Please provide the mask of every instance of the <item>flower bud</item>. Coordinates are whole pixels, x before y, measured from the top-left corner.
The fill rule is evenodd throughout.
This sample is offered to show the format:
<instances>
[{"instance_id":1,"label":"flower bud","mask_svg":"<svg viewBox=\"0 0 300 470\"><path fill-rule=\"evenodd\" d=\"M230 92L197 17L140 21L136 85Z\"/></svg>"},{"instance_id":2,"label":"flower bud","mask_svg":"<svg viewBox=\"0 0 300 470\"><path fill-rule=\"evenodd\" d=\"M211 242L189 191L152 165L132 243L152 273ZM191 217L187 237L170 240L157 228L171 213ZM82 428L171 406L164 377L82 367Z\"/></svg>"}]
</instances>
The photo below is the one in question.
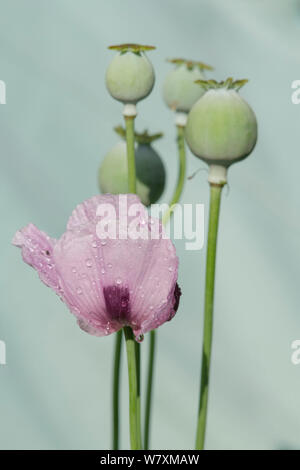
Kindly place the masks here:
<instances>
[{"instance_id":1,"label":"flower bud","mask_svg":"<svg viewBox=\"0 0 300 470\"><path fill-rule=\"evenodd\" d=\"M183 59L171 59L170 62L176 65L176 68L167 74L163 87L163 98L168 107L175 111L182 112L189 112L194 103L204 94L204 90L195 83L196 80L205 78L204 73L205 70L213 70L212 67L201 62L190 61Z\"/></svg>"},{"instance_id":2,"label":"flower bud","mask_svg":"<svg viewBox=\"0 0 300 470\"><path fill-rule=\"evenodd\" d=\"M154 46L142 46L134 44L125 44L118 46L110 46L110 49L117 50L118 52L109 64L106 74L106 87L113 98L126 104L135 104L149 95L154 85L155 78L153 66L146 56L145 51L154 49Z\"/></svg>"},{"instance_id":3,"label":"flower bud","mask_svg":"<svg viewBox=\"0 0 300 470\"><path fill-rule=\"evenodd\" d=\"M247 80L239 80L234 82L231 78L223 82L218 83L212 80L204 81L200 81L200 85L207 90L203 97L198 100L189 113L187 123L185 136L188 144L192 152L197 156L209 164L220 165L227 167L233 163L243 159L249 155L255 146L257 138L257 124L256 117L253 111L246 101L237 93Z\"/></svg>"},{"instance_id":4,"label":"flower bud","mask_svg":"<svg viewBox=\"0 0 300 470\"><path fill-rule=\"evenodd\" d=\"M144 205L148 206L156 202L162 194L165 186L165 169L159 154L151 147L151 142L161 137L162 134L149 135L146 131L143 134L135 133L135 140L137 144L135 153L136 171L137 178L136 185L136 191L141 200ZM118 142L106 155L99 169L98 180L101 193L122 194L128 193L128 178L127 155L126 142ZM123 137L125 136L125 130L121 127L116 127L115 131Z\"/></svg>"}]
</instances>

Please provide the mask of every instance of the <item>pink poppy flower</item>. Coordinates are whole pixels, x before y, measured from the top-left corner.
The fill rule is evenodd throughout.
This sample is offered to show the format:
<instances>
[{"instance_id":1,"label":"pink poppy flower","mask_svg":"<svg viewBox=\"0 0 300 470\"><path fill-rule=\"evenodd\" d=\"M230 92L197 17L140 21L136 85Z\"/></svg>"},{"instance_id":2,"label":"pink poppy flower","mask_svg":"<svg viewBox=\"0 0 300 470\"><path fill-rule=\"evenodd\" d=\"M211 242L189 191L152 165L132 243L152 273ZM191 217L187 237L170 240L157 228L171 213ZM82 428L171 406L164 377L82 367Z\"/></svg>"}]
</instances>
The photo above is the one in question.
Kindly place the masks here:
<instances>
[{"instance_id":1,"label":"pink poppy flower","mask_svg":"<svg viewBox=\"0 0 300 470\"><path fill-rule=\"evenodd\" d=\"M23 260L37 271L41 280L58 294L75 316L81 329L93 335L101 336L113 333L126 325L132 328L138 341L144 333L156 328L172 318L177 310L181 293L177 284L178 260L173 243L165 236L161 223L156 219L150 218L136 195L98 195L80 204L73 212L68 222L66 231L58 241L52 238L31 224L16 233L12 244L21 248ZM113 227L114 223L119 229L115 237L103 238L104 227ZM120 206L120 198L126 198L126 210ZM159 228L153 239L153 227ZM135 237L137 230L143 237ZM133 216L133 208L138 209ZM108 207L109 211L101 210Z\"/></svg>"}]
</instances>

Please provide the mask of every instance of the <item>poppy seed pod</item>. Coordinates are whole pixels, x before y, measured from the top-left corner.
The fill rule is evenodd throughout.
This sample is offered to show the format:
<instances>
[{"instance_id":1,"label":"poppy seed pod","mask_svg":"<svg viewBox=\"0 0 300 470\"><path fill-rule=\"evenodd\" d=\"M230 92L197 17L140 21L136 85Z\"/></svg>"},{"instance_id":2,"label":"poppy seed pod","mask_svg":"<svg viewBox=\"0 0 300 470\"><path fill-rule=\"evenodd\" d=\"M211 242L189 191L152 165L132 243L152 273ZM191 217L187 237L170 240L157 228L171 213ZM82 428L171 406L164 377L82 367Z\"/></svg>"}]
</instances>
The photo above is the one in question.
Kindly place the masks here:
<instances>
[{"instance_id":1,"label":"poppy seed pod","mask_svg":"<svg viewBox=\"0 0 300 470\"><path fill-rule=\"evenodd\" d=\"M219 165L226 168L235 162L242 160L250 154L255 146L257 138L257 124L256 117L253 111L246 101L237 92L248 80L240 80L234 81L230 78L223 82L218 83L212 80L198 82L206 91L203 97L198 100L189 113L187 123L185 136L188 144L192 152L210 165Z\"/></svg>"},{"instance_id":2,"label":"poppy seed pod","mask_svg":"<svg viewBox=\"0 0 300 470\"><path fill-rule=\"evenodd\" d=\"M163 98L168 107L177 112L189 112L194 103L206 92L194 82L197 80L204 79L204 70L212 70L214 68L201 62L191 61L183 59L172 59L168 61L172 63L176 66L166 77L163 87Z\"/></svg>"},{"instance_id":3,"label":"poppy seed pod","mask_svg":"<svg viewBox=\"0 0 300 470\"><path fill-rule=\"evenodd\" d=\"M133 44L124 44L117 46L110 46L110 49L116 50L117 53L109 64L106 74L106 87L113 98L126 104L135 104L149 95L154 85L155 78L153 66L144 52L155 48L152 46L144 46Z\"/></svg>"},{"instance_id":4,"label":"poppy seed pod","mask_svg":"<svg viewBox=\"0 0 300 470\"><path fill-rule=\"evenodd\" d=\"M148 206L156 202L162 194L165 186L166 175L164 166L159 155L153 148L151 144L154 141L162 137L162 133L151 135L146 131L143 133L135 133L136 148L135 152L136 174L137 178L136 185L137 194L144 205ZM99 187L102 193L119 194L123 194L128 192L128 175L127 150L125 142L119 142L107 153L99 169L98 178ZM125 138L125 130L120 126L114 128L118 134Z\"/></svg>"}]
</instances>

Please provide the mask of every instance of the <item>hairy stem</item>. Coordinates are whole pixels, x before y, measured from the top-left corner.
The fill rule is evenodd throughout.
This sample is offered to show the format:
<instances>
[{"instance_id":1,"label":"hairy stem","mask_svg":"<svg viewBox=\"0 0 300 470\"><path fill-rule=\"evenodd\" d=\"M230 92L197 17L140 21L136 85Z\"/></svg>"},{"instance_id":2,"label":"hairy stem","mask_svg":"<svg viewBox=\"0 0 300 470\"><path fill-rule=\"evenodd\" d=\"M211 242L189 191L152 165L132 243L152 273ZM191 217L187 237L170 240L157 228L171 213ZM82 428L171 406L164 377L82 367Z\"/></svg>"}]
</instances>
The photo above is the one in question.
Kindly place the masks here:
<instances>
[{"instance_id":1,"label":"hairy stem","mask_svg":"<svg viewBox=\"0 0 300 470\"><path fill-rule=\"evenodd\" d=\"M196 450L204 450L206 428L208 401L210 368L212 344L213 322L213 314L214 292L215 276L216 254L218 227L222 185L210 184L210 197L209 224L207 244L206 273L205 296L204 320L203 343L200 392L196 441Z\"/></svg>"},{"instance_id":2,"label":"hairy stem","mask_svg":"<svg viewBox=\"0 0 300 470\"><path fill-rule=\"evenodd\" d=\"M113 450L119 450L119 393L120 371L121 348L122 342L122 329L116 333L115 338L115 345L114 362L113 385L113 434L112 438L113 442Z\"/></svg>"},{"instance_id":3,"label":"hairy stem","mask_svg":"<svg viewBox=\"0 0 300 470\"><path fill-rule=\"evenodd\" d=\"M153 376L154 363L155 355L156 331L152 330L150 333L148 368L147 392L146 398L145 419L144 445L145 450L148 450L149 446L150 424L150 420L152 400Z\"/></svg>"},{"instance_id":4,"label":"hairy stem","mask_svg":"<svg viewBox=\"0 0 300 470\"><path fill-rule=\"evenodd\" d=\"M186 157L184 137L184 126L177 125L177 140L179 160L179 170L177 182L175 190L169 206L169 208L163 216L162 220L164 225L166 225L170 219L175 207L174 206L180 199L183 190L186 172ZM153 385L154 365L155 357L156 335L157 334L154 329L150 334L150 339L149 358L147 376L147 390L145 414L145 429L144 433L145 445L145 449L148 449L149 445L150 432L152 397Z\"/></svg>"},{"instance_id":5,"label":"hairy stem","mask_svg":"<svg viewBox=\"0 0 300 470\"><path fill-rule=\"evenodd\" d=\"M138 404L138 384L137 369L136 344L132 330L130 327L124 327L124 333L126 342L128 369L129 391L129 411L130 431L130 435L131 449L136 450L141 449L141 433L140 416Z\"/></svg>"},{"instance_id":6,"label":"hairy stem","mask_svg":"<svg viewBox=\"0 0 300 470\"><path fill-rule=\"evenodd\" d=\"M128 187L129 193L136 194L136 174L135 159L134 136L134 116L125 116L126 132L127 153L128 171Z\"/></svg>"},{"instance_id":7,"label":"hairy stem","mask_svg":"<svg viewBox=\"0 0 300 470\"><path fill-rule=\"evenodd\" d=\"M184 137L184 127L177 125L177 140L179 160L179 170L177 184L172 198L169 204L169 208L163 216L162 220L163 224L167 224L174 210L176 204L177 204L181 197L184 185L186 172L186 157Z\"/></svg>"}]
</instances>

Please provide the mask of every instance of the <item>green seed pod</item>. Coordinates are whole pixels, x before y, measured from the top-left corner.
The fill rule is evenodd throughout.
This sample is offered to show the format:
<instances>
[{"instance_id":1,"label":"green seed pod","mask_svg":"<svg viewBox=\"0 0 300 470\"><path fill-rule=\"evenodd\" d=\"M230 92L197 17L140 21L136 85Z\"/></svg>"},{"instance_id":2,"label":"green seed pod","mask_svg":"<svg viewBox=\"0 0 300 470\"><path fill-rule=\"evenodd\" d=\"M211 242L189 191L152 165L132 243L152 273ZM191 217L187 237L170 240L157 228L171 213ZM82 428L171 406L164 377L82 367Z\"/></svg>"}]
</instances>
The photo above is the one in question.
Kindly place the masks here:
<instances>
[{"instance_id":1,"label":"green seed pod","mask_svg":"<svg viewBox=\"0 0 300 470\"><path fill-rule=\"evenodd\" d=\"M135 104L149 95L154 85L155 78L153 66L146 56L145 51L154 49L154 46L142 46L134 44L125 44L117 46L110 46L110 49L117 50L118 52L109 64L106 74L106 87L113 98L126 104Z\"/></svg>"},{"instance_id":2,"label":"green seed pod","mask_svg":"<svg viewBox=\"0 0 300 470\"><path fill-rule=\"evenodd\" d=\"M167 74L163 87L163 98L168 107L177 112L189 112L191 108L200 97L204 94L204 90L195 83L195 80L204 79L204 70L213 70L212 67L201 62L190 61L183 59L171 59L170 62L176 65L176 68Z\"/></svg>"},{"instance_id":3,"label":"green seed pod","mask_svg":"<svg viewBox=\"0 0 300 470\"><path fill-rule=\"evenodd\" d=\"M220 165L226 168L235 162L242 160L250 154L255 146L257 138L257 124L256 117L253 111L246 101L237 92L248 80L242 80L234 81L230 78L223 82L218 83L212 80L198 82L206 91L203 97L198 100L189 113L187 123L185 136L188 144L192 152L210 165Z\"/></svg>"},{"instance_id":4,"label":"green seed pod","mask_svg":"<svg viewBox=\"0 0 300 470\"><path fill-rule=\"evenodd\" d=\"M153 148L151 143L162 136L162 134L149 135L146 131L143 134L135 133L136 146L135 157L136 163L137 187L137 194L145 206L149 206L157 201L163 193L166 178L165 169L159 154ZM126 142L118 142L106 155L99 169L98 180L101 193L124 194L128 193L128 179L127 156ZM126 132L121 126L114 129L124 138Z\"/></svg>"}]
</instances>

